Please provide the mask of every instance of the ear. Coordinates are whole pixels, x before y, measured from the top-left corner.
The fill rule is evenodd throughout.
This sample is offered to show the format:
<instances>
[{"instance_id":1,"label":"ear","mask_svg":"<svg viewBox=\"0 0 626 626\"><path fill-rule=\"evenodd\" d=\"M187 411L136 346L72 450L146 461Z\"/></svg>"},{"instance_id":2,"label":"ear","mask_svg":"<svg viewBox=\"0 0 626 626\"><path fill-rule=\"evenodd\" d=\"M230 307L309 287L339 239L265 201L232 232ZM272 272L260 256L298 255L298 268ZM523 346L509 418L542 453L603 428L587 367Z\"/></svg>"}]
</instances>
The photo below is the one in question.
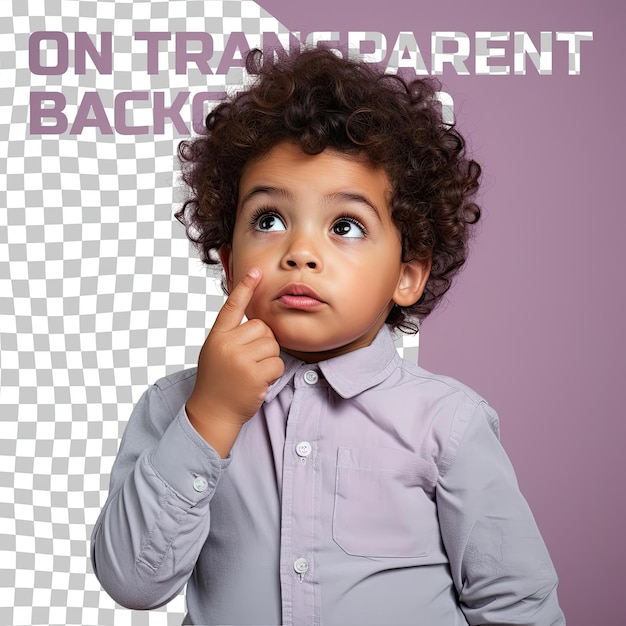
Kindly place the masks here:
<instances>
[{"instance_id":1,"label":"ear","mask_svg":"<svg viewBox=\"0 0 626 626\"><path fill-rule=\"evenodd\" d=\"M232 247L228 244L224 244L219 248L218 252L225 275L226 286L229 293L232 289L232 279L233 275L232 260Z\"/></svg>"},{"instance_id":2,"label":"ear","mask_svg":"<svg viewBox=\"0 0 626 626\"><path fill-rule=\"evenodd\" d=\"M431 260L425 261L414 260L409 262L403 263L399 280L393 296L393 302L402 307L410 306L416 303L422 295L424 290L430 273L431 265Z\"/></svg>"}]
</instances>

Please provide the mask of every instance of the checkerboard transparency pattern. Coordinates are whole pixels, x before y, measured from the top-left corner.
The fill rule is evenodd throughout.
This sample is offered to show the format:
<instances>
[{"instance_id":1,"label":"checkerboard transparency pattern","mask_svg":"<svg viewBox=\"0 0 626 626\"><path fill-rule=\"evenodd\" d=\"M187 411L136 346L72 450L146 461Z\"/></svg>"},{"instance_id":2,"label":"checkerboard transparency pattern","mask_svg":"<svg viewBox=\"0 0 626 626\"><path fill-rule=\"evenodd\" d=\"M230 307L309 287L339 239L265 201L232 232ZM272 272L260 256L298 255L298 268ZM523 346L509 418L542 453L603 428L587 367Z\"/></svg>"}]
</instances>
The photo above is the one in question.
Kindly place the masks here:
<instances>
[{"instance_id":1,"label":"checkerboard transparency pattern","mask_svg":"<svg viewBox=\"0 0 626 626\"><path fill-rule=\"evenodd\" d=\"M120 90L202 91L234 88L242 79L241 71L203 76L192 68L186 75L176 75L171 43L159 53L160 73L148 76L144 48L139 48L132 35L138 31L207 32L213 35L216 59L224 48L225 34L242 30L254 46L261 32L289 32L251 0L164 1L4 0L0 5L0 421L0 625L180 625L185 608L182 594L163 609L149 612L129 611L118 606L102 591L92 572L89 556L89 535L107 493L109 472L131 408L148 385L167 373L195 365L199 348L223 301L217 281L200 263L172 215L182 196L177 185L175 151L181 136L166 122L164 134L106 135L91 127L78 134L29 135L29 98L31 90L61 91L67 99L66 113L71 122L84 92L96 90L107 108ZM88 63L86 74L77 76L71 67L62 75L37 76L29 71L28 44L31 32L62 31L71 39L74 32L113 32L113 74L103 76ZM405 339L397 347L409 359L417 358L417 342ZM139 103L131 115L135 124L149 123L149 111ZM43 62L54 65L55 50L48 50Z\"/></svg>"}]
</instances>

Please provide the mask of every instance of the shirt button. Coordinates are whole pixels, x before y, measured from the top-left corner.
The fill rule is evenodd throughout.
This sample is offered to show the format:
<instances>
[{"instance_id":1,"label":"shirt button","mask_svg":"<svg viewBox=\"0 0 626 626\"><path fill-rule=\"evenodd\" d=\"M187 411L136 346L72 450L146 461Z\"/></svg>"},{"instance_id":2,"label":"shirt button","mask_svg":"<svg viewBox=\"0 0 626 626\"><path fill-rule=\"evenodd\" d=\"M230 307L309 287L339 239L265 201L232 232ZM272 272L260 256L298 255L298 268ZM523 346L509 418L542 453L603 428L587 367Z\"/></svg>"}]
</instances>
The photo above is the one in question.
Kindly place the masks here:
<instances>
[{"instance_id":1,"label":"shirt button","mask_svg":"<svg viewBox=\"0 0 626 626\"><path fill-rule=\"evenodd\" d=\"M193 486L194 490L201 493L205 491L208 487L208 483L207 483L206 479L200 476L196 476L193 482Z\"/></svg>"},{"instance_id":2,"label":"shirt button","mask_svg":"<svg viewBox=\"0 0 626 626\"><path fill-rule=\"evenodd\" d=\"M312 447L310 443L306 441L301 441L296 446L296 451L297 455L301 457L305 457L309 456L312 450Z\"/></svg>"},{"instance_id":3,"label":"shirt button","mask_svg":"<svg viewBox=\"0 0 626 626\"><path fill-rule=\"evenodd\" d=\"M312 370L308 370L310 371L305 372L304 377L305 382L311 385L317 383L319 378L317 372L316 372Z\"/></svg>"},{"instance_id":4,"label":"shirt button","mask_svg":"<svg viewBox=\"0 0 626 626\"><path fill-rule=\"evenodd\" d=\"M304 558L298 558L294 563L294 570L299 574L303 574L307 572L308 568L308 561Z\"/></svg>"}]
</instances>

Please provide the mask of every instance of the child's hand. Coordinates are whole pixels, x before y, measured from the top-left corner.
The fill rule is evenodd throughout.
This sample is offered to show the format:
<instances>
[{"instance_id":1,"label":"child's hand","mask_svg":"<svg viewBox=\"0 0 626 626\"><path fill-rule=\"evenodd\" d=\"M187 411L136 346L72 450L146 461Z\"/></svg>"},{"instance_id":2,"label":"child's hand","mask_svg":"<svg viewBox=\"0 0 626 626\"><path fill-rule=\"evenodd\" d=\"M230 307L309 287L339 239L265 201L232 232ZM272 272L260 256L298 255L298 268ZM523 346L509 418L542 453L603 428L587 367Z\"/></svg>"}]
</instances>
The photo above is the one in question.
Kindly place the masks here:
<instances>
[{"instance_id":1,"label":"child's hand","mask_svg":"<svg viewBox=\"0 0 626 626\"><path fill-rule=\"evenodd\" d=\"M196 384L186 406L187 414L192 425L216 450L222 457L227 456L243 424L255 414L265 398L268 386L282 375L285 366L279 356L280 348L270 328L260 319L249 320L241 324L245 311L262 276L261 271L253 267L233 290L224 304L200 352Z\"/></svg>"}]
</instances>

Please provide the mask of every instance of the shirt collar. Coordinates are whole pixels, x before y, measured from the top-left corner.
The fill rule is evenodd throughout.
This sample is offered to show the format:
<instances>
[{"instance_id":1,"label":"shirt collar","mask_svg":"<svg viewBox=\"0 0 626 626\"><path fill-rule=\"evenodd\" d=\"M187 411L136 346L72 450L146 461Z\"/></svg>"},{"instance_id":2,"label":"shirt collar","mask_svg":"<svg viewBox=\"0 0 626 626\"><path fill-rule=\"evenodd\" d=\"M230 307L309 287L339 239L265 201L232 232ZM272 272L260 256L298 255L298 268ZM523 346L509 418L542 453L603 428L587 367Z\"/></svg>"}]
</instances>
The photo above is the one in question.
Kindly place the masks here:
<instances>
[{"instance_id":1,"label":"shirt collar","mask_svg":"<svg viewBox=\"0 0 626 626\"><path fill-rule=\"evenodd\" d=\"M385 324L369 346L320 362L317 365L332 388L343 398L351 398L385 380L397 366L400 359L395 346L390 328ZM281 351L281 357L285 364L284 374L274 383L269 388L265 400L270 401L276 397L288 382L292 380L297 370L306 364L302 361Z\"/></svg>"}]
</instances>

